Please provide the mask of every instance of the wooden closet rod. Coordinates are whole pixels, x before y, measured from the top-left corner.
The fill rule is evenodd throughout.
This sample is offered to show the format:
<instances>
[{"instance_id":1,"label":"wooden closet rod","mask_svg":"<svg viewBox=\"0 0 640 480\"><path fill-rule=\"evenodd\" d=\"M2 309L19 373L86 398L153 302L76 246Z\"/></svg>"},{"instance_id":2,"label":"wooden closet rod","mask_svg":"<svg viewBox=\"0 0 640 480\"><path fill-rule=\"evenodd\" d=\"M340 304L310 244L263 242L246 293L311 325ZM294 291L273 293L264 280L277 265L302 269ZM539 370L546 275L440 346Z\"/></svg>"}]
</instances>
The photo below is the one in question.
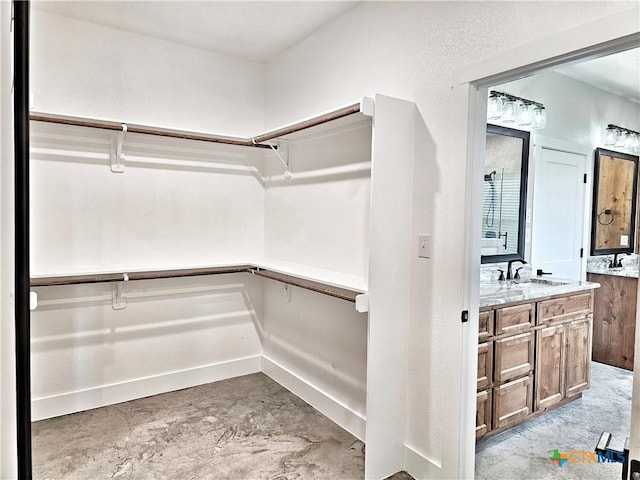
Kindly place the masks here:
<instances>
[{"instance_id":1,"label":"wooden closet rod","mask_svg":"<svg viewBox=\"0 0 640 480\"><path fill-rule=\"evenodd\" d=\"M189 268L182 269L141 271L127 273L106 273L43 277L37 277L31 278L30 287L38 287L100 283L172 278L235 273L249 273L344 300L354 302L362 292L337 287L317 281L310 280L293 275L280 273L262 267L247 264L219 267Z\"/></svg>"},{"instance_id":2,"label":"wooden closet rod","mask_svg":"<svg viewBox=\"0 0 640 480\"><path fill-rule=\"evenodd\" d=\"M96 283L117 282L126 280L141 280L171 278L207 275L245 272L249 271L250 265L233 265L235 266L184 269L162 270L142 271L127 273L107 273L44 277L39 277L31 278L31 287L66 285Z\"/></svg>"},{"instance_id":3,"label":"wooden closet rod","mask_svg":"<svg viewBox=\"0 0 640 480\"><path fill-rule=\"evenodd\" d=\"M255 144L249 139L206 134L144 126L131 124L127 124L127 132L150 135L225 144L249 147L270 149L269 145L259 144ZM66 116L44 113L31 113L29 117L31 121L95 128L117 131L123 131L122 123Z\"/></svg>"},{"instance_id":4,"label":"wooden closet rod","mask_svg":"<svg viewBox=\"0 0 640 480\"><path fill-rule=\"evenodd\" d=\"M329 122L346 116L360 112L360 102L325 114L250 138L233 137L153 127L131 124L126 124L127 132L150 135L224 144L257 148L270 149L271 147L263 142ZM37 112L30 112L29 117L30 121L69 125L119 131L123 130L122 123L117 122L76 117Z\"/></svg>"},{"instance_id":5,"label":"wooden closet rod","mask_svg":"<svg viewBox=\"0 0 640 480\"><path fill-rule=\"evenodd\" d=\"M329 122L346 116L360 112L360 102L341 109L284 127L262 134L252 138L252 142L258 144L279 137Z\"/></svg>"}]
</instances>

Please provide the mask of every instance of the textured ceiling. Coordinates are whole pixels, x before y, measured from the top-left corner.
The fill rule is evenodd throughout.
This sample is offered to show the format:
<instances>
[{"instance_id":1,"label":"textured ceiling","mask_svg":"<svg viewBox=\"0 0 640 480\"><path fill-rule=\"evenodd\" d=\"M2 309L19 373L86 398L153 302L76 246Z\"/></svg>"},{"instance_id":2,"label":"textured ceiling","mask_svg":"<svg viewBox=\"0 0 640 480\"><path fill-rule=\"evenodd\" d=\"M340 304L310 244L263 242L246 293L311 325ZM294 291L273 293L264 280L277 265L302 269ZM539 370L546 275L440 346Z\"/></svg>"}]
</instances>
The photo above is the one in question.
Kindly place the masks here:
<instances>
[{"instance_id":1,"label":"textured ceiling","mask_svg":"<svg viewBox=\"0 0 640 480\"><path fill-rule=\"evenodd\" d=\"M358 5L358 1L125 1L61 1L35 0L34 8L145 35L162 38L175 42L264 63L290 47L327 23ZM626 52L558 69L555 71L583 82L625 97L640 103L640 48Z\"/></svg>"},{"instance_id":2,"label":"textured ceiling","mask_svg":"<svg viewBox=\"0 0 640 480\"><path fill-rule=\"evenodd\" d=\"M208 50L256 61L264 62L293 45L328 22L356 6L359 2L349 1L151 1L48 1L40 0L33 3L35 10L41 10L149 36L162 38L175 42Z\"/></svg>"},{"instance_id":3,"label":"textured ceiling","mask_svg":"<svg viewBox=\"0 0 640 480\"><path fill-rule=\"evenodd\" d=\"M558 69L557 72L596 87L627 98L640 104L640 47L625 52Z\"/></svg>"}]
</instances>

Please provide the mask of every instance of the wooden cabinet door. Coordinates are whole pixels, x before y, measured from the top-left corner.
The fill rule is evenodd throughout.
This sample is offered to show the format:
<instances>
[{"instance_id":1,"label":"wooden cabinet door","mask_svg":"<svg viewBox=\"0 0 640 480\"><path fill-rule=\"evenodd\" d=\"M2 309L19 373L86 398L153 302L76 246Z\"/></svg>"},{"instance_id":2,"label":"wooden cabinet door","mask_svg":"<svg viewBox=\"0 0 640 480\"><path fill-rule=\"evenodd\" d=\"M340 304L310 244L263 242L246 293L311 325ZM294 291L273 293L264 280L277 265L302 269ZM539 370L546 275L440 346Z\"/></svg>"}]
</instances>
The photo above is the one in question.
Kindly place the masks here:
<instances>
[{"instance_id":1,"label":"wooden cabinet door","mask_svg":"<svg viewBox=\"0 0 640 480\"><path fill-rule=\"evenodd\" d=\"M491 385L492 381L493 357L493 342L487 342L478 345L478 360L477 383L477 390L482 390L487 388Z\"/></svg>"},{"instance_id":2,"label":"wooden cabinet door","mask_svg":"<svg viewBox=\"0 0 640 480\"><path fill-rule=\"evenodd\" d=\"M535 411L542 410L558 402L564 398L565 394L565 335L566 329L564 325L559 325L545 328L536 332L537 337L536 342L536 364L535 373L536 377L535 394Z\"/></svg>"},{"instance_id":3,"label":"wooden cabinet door","mask_svg":"<svg viewBox=\"0 0 640 480\"><path fill-rule=\"evenodd\" d=\"M636 314L636 300L638 284L638 278L621 277L610 275L588 274L587 280L600 283L600 288L594 290L594 299L592 343L592 357L594 361L623 368L632 371L634 366L634 357Z\"/></svg>"},{"instance_id":4,"label":"wooden cabinet door","mask_svg":"<svg viewBox=\"0 0 640 480\"><path fill-rule=\"evenodd\" d=\"M482 341L489 337L493 336L494 326L494 311L492 310L490 311L481 311L479 314L479 328L478 337L480 341Z\"/></svg>"},{"instance_id":5,"label":"wooden cabinet door","mask_svg":"<svg viewBox=\"0 0 640 480\"><path fill-rule=\"evenodd\" d=\"M573 396L590 387L591 336L592 328L592 321L591 316L583 319L574 321L567 325L566 354L566 397Z\"/></svg>"},{"instance_id":6,"label":"wooden cabinet door","mask_svg":"<svg viewBox=\"0 0 640 480\"><path fill-rule=\"evenodd\" d=\"M534 337L532 332L512 336L501 339L495 341L494 370L494 382L499 383L516 378L520 376L529 374L533 370L534 360Z\"/></svg>"},{"instance_id":7,"label":"wooden cabinet door","mask_svg":"<svg viewBox=\"0 0 640 480\"><path fill-rule=\"evenodd\" d=\"M492 394L491 390L477 392L476 428L476 440L482 437L491 430Z\"/></svg>"},{"instance_id":8,"label":"wooden cabinet door","mask_svg":"<svg viewBox=\"0 0 640 480\"><path fill-rule=\"evenodd\" d=\"M533 325L533 314L534 308L533 304L526 304L503 308L496 310L495 331L495 335L512 334L529 330Z\"/></svg>"},{"instance_id":9,"label":"wooden cabinet door","mask_svg":"<svg viewBox=\"0 0 640 480\"><path fill-rule=\"evenodd\" d=\"M593 310L593 294L590 290L589 292L580 293L543 301L539 302L537 316L537 325L543 325L545 324L550 325L567 322L571 320L583 318L591 314Z\"/></svg>"},{"instance_id":10,"label":"wooden cabinet door","mask_svg":"<svg viewBox=\"0 0 640 480\"><path fill-rule=\"evenodd\" d=\"M532 406L532 374L504 384L494 388L493 397L493 429L508 426L517 423L525 418L530 414Z\"/></svg>"}]
</instances>

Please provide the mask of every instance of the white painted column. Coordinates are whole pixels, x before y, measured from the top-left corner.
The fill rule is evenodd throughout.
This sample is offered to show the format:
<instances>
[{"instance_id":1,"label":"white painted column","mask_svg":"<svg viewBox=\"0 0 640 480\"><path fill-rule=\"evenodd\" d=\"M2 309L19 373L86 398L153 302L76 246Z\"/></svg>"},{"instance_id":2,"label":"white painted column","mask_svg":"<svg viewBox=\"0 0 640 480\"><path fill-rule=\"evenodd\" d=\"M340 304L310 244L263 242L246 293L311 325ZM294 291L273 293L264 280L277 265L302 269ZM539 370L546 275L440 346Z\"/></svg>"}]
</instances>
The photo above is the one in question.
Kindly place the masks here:
<instances>
[{"instance_id":1,"label":"white painted column","mask_svg":"<svg viewBox=\"0 0 640 480\"><path fill-rule=\"evenodd\" d=\"M376 95L374 119L371 182L371 212L369 286L370 302L367 367L367 416L365 479L383 479L402 469L407 410L406 400L408 356L407 350L410 303L410 286L413 166L416 106L412 103Z\"/></svg>"}]
</instances>

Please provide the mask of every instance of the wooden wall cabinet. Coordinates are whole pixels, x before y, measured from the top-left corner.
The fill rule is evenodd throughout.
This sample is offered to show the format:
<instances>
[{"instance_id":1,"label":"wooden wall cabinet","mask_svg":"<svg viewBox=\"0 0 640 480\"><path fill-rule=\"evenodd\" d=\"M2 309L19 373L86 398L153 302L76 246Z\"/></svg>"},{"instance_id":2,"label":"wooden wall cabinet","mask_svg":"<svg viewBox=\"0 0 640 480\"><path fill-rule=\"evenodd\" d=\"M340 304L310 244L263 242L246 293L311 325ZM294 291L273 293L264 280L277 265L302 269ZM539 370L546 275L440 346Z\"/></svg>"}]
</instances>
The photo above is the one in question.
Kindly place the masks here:
<instances>
[{"instance_id":1,"label":"wooden wall cabinet","mask_svg":"<svg viewBox=\"0 0 640 480\"><path fill-rule=\"evenodd\" d=\"M478 358L476 433L477 440L511 427L555 405L579 397L581 392L589 387L590 375L593 293L588 291L541 299L533 302L489 308L480 312Z\"/></svg>"}]
</instances>

